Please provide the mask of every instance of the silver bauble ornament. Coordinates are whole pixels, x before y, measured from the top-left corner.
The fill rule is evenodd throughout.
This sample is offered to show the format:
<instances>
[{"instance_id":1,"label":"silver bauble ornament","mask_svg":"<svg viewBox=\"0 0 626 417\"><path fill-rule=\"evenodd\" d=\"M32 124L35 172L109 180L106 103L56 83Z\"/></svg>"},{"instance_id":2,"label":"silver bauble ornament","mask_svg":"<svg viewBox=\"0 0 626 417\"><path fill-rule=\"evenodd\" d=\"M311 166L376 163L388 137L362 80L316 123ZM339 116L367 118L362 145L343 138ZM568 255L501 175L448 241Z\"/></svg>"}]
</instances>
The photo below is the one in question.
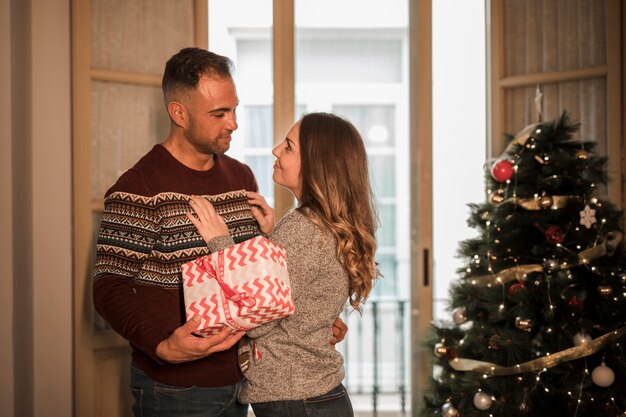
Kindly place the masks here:
<instances>
[{"instance_id":1,"label":"silver bauble ornament","mask_svg":"<svg viewBox=\"0 0 626 417\"><path fill-rule=\"evenodd\" d=\"M445 417L458 417L460 416L459 412L450 402L446 402L441 408L442 416Z\"/></svg>"},{"instance_id":2,"label":"silver bauble ornament","mask_svg":"<svg viewBox=\"0 0 626 417\"><path fill-rule=\"evenodd\" d=\"M473 401L475 407L481 410L488 410L492 405L492 397L487 394L481 391L478 391L475 395Z\"/></svg>"},{"instance_id":3,"label":"silver bauble ornament","mask_svg":"<svg viewBox=\"0 0 626 417\"><path fill-rule=\"evenodd\" d=\"M465 314L466 310L465 307L457 307L453 312L453 319L454 323L458 324L462 324L466 322L467 318Z\"/></svg>"},{"instance_id":4,"label":"silver bauble ornament","mask_svg":"<svg viewBox=\"0 0 626 417\"><path fill-rule=\"evenodd\" d=\"M577 332L573 337L573 342L575 346L579 346L581 345L592 341L592 339L590 335L584 332Z\"/></svg>"}]
</instances>

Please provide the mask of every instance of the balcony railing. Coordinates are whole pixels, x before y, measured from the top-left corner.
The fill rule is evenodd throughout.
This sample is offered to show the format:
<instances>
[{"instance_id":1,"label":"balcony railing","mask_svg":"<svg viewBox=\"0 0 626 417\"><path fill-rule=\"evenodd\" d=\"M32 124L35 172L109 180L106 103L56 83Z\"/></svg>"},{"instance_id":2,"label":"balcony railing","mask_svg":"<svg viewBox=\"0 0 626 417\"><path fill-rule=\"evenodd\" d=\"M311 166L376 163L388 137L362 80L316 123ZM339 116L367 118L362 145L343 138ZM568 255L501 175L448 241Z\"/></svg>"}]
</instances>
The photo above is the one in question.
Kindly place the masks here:
<instances>
[{"instance_id":1,"label":"balcony railing","mask_svg":"<svg viewBox=\"0 0 626 417\"><path fill-rule=\"evenodd\" d=\"M362 317L357 312L344 313L343 319L349 327L348 333L345 340L337 346L344 356L346 372L344 383L350 395L357 416L387 417L406 416L410 414L410 349L408 344L410 332L409 307L409 300L393 299L371 299L364 305Z\"/></svg>"}]
</instances>

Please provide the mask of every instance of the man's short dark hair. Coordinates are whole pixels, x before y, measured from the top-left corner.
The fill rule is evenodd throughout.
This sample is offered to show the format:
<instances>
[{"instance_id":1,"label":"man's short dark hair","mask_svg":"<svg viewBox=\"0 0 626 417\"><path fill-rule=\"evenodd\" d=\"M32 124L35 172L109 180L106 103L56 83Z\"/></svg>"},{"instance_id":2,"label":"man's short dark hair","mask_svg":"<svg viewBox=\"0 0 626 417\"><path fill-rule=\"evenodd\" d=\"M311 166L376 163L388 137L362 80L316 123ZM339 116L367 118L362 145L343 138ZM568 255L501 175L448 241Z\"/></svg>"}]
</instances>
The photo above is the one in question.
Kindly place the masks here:
<instances>
[{"instance_id":1,"label":"man's short dark hair","mask_svg":"<svg viewBox=\"0 0 626 417\"><path fill-rule=\"evenodd\" d=\"M166 64L162 81L162 86L163 92L166 97L168 93L179 90L191 90L197 88L199 80L202 75L206 75L222 79L228 79L232 78L233 65L232 61L228 58L200 48L192 47L188 47L181 50L170 58Z\"/></svg>"}]
</instances>

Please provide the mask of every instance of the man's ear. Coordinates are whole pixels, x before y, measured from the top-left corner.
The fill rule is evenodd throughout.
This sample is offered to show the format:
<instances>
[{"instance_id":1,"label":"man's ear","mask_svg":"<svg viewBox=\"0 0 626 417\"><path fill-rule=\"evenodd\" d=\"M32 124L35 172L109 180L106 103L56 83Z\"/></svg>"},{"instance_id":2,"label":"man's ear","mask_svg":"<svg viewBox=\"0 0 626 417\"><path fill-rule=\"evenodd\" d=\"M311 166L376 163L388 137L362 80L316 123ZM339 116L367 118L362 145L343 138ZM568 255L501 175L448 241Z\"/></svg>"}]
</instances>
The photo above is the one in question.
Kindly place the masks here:
<instances>
[{"instance_id":1,"label":"man's ear","mask_svg":"<svg viewBox=\"0 0 626 417\"><path fill-rule=\"evenodd\" d=\"M176 101L172 101L168 103L167 109L171 119L180 127L187 127L188 121L188 115L187 110L183 104Z\"/></svg>"}]
</instances>

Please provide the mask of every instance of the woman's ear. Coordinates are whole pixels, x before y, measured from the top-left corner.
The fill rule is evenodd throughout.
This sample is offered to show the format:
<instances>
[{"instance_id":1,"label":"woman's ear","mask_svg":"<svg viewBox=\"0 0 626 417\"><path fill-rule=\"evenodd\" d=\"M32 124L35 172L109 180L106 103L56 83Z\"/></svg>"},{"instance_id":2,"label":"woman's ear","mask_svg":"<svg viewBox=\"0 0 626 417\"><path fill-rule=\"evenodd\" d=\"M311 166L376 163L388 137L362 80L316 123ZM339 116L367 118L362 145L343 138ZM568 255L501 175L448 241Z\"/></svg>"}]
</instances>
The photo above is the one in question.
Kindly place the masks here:
<instances>
[{"instance_id":1,"label":"woman's ear","mask_svg":"<svg viewBox=\"0 0 626 417\"><path fill-rule=\"evenodd\" d=\"M188 119L187 112L185 106L181 103L176 101L172 101L168 103L167 109L171 119L179 126L185 128L187 127Z\"/></svg>"}]
</instances>

